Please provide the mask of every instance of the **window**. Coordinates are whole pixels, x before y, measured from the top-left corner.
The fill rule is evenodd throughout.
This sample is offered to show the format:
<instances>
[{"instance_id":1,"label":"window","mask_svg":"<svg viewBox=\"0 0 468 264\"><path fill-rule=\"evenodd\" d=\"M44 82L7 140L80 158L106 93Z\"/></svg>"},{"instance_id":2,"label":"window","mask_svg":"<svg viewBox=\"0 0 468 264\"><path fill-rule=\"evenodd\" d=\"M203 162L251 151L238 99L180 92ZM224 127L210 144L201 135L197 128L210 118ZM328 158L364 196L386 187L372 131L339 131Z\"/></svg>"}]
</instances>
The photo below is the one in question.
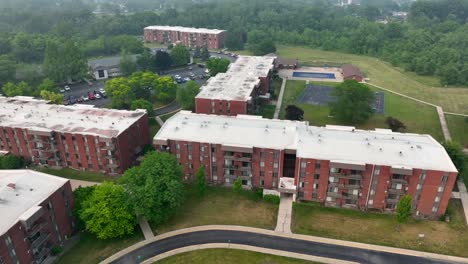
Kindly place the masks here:
<instances>
[{"instance_id":1,"label":"window","mask_svg":"<svg viewBox=\"0 0 468 264\"><path fill-rule=\"evenodd\" d=\"M319 179L320 178L320 174L316 174L318 173L314 174L314 179ZM332 176L331 178L333 178Z\"/></svg>"},{"instance_id":2,"label":"window","mask_svg":"<svg viewBox=\"0 0 468 264\"><path fill-rule=\"evenodd\" d=\"M193 164L191 163L188 164L189 169L193 169Z\"/></svg>"},{"instance_id":3,"label":"window","mask_svg":"<svg viewBox=\"0 0 468 264\"><path fill-rule=\"evenodd\" d=\"M402 188L402 184L398 183L392 183L391 188L394 189L401 190Z\"/></svg>"},{"instance_id":4,"label":"window","mask_svg":"<svg viewBox=\"0 0 468 264\"><path fill-rule=\"evenodd\" d=\"M438 195L437 197L436 195L435 200L436 203L440 201L440 197Z\"/></svg>"},{"instance_id":5,"label":"window","mask_svg":"<svg viewBox=\"0 0 468 264\"><path fill-rule=\"evenodd\" d=\"M437 212L437 208L435 205L432 209L432 212L435 213Z\"/></svg>"},{"instance_id":6,"label":"window","mask_svg":"<svg viewBox=\"0 0 468 264\"><path fill-rule=\"evenodd\" d=\"M212 156L212 162L216 162L216 157L214 156Z\"/></svg>"},{"instance_id":7,"label":"window","mask_svg":"<svg viewBox=\"0 0 468 264\"><path fill-rule=\"evenodd\" d=\"M260 153L260 158L263 159L265 158L265 153L266 152L262 151Z\"/></svg>"},{"instance_id":8,"label":"window","mask_svg":"<svg viewBox=\"0 0 468 264\"><path fill-rule=\"evenodd\" d=\"M204 146L201 146L200 149L201 152L204 152L205 148Z\"/></svg>"},{"instance_id":9,"label":"window","mask_svg":"<svg viewBox=\"0 0 468 264\"><path fill-rule=\"evenodd\" d=\"M180 144L178 143L176 143L176 149L179 150L180 150Z\"/></svg>"},{"instance_id":10,"label":"window","mask_svg":"<svg viewBox=\"0 0 468 264\"><path fill-rule=\"evenodd\" d=\"M354 189L352 193L354 194L352 195L358 195L359 194L359 190L355 189Z\"/></svg>"},{"instance_id":11,"label":"window","mask_svg":"<svg viewBox=\"0 0 468 264\"><path fill-rule=\"evenodd\" d=\"M425 180L426 176L426 172L424 171L423 171L420 176L420 180Z\"/></svg>"},{"instance_id":12,"label":"window","mask_svg":"<svg viewBox=\"0 0 468 264\"><path fill-rule=\"evenodd\" d=\"M380 168L376 168L374 171L374 175L376 175L376 176L380 174Z\"/></svg>"},{"instance_id":13,"label":"window","mask_svg":"<svg viewBox=\"0 0 468 264\"><path fill-rule=\"evenodd\" d=\"M265 162L263 161L260 162L260 167L263 167L261 168L265 167Z\"/></svg>"},{"instance_id":14,"label":"window","mask_svg":"<svg viewBox=\"0 0 468 264\"><path fill-rule=\"evenodd\" d=\"M264 180L260 180L260 186L264 186Z\"/></svg>"},{"instance_id":15,"label":"window","mask_svg":"<svg viewBox=\"0 0 468 264\"><path fill-rule=\"evenodd\" d=\"M200 161L203 161L203 157L204 158L201 154L199 157Z\"/></svg>"},{"instance_id":16,"label":"window","mask_svg":"<svg viewBox=\"0 0 468 264\"><path fill-rule=\"evenodd\" d=\"M317 184L313 184L313 189L318 189L319 185Z\"/></svg>"},{"instance_id":17,"label":"window","mask_svg":"<svg viewBox=\"0 0 468 264\"><path fill-rule=\"evenodd\" d=\"M320 161L318 160L317 160L315 165L315 169L320 169L321 167Z\"/></svg>"},{"instance_id":18,"label":"window","mask_svg":"<svg viewBox=\"0 0 468 264\"><path fill-rule=\"evenodd\" d=\"M445 174L442 178L442 183L446 183L448 179L448 176L446 175Z\"/></svg>"},{"instance_id":19,"label":"window","mask_svg":"<svg viewBox=\"0 0 468 264\"><path fill-rule=\"evenodd\" d=\"M317 199L318 197L317 193L312 193L312 199Z\"/></svg>"},{"instance_id":20,"label":"window","mask_svg":"<svg viewBox=\"0 0 468 264\"><path fill-rule=\"evenodd\" d=\"M273 166L276 170L278 167L278 163L276 162L274 162L274 166Z\"/></svg>"},{"instance_id":21,"label":"window","mask_svg":"<svg viewBox=\"0 0 468 264\"><path fill-rule=\"evenodd\" d=\"M305 171L300 171L300 176L301 178L305 177L305 173L306 175Z\"/></svg>"},{"instance_id":22,"label":"window","mask_svg":"<svg viewBox=\"0 0 468 264\"><path fill-rule=\"evenodd\" d=\"M326 199L327 203L328 202L334 201L331 199L333 198L328 196Z\"/></svg>"},{"instance_id":23,"label":"window","mask_svg":"<svg viewBox=\"0 0 468 264\"><path fill-rule=\"evenodd\" d=\"M303 161L301 163L301 168L306 168L306 163L307 162Z\"/></svg>"},{"instance_id":24,"label":"window","mask_svg":"<svg viewBox=\"0 0 468 264\"><path fill-rule=\"evenodd\" d=\"M373 205L373 200L369 200L368 203L368 205Z\"/></svg>"},{"instance_id":25,"label":"window","mask_svg":"<svg viewBox=\"0 0 468 264\"><path fill-rule=\"evenodd\" d=\"M304 182L300 182L300 184L299 184L301 188L304 188L305 184L304 186Z\"/></svg>"},{"instance_id":26,"label":"window","mask_svg":"<svg viewBox=\"0 0 468 264\"><path fill-rule=\"evenodd\" d=\"M273 178L277 178L278 176L278 172L273 172Z\"/></svg>"},{"instance_id":27,"label":"window","mask_svg":"<svg viewBox=\"0 0 468 264\"><path fill-rule=\"evenodd\" d=\"M274 155L274 159L277 160L279 159L279 152L275 152Z\"/></svg>"},{"instance_id":28,"label":"window","mask_svg":"<svg viewBox=\"0 0 468 264\"><path fill-rule=\"evenodd\" d=\"M333 177L329 177L329 182L333 183L335 178ZM315 178L315 177L314 176L314 178Z\"/></svg>"},{"instance_id":29,"label":"window","mask_svg":"<svg viewBox=\"0 0 468 264\"><path fill-rule=\"evenodd\" d=\"M213 180L216 181L217 181L217 176L215 175L213 175Z\"/></svg>"},{"instance_id":30,"label":"window","mask_svg":"<svg viewBox=\"0 0 468 264\"><path fill-rule=\"evenodd\" d=\"M176 155L177 159L180 159L180 154L178 152Z\"/></svg>"},{"instance_id":31,"label":"window","mask_svg":"<svg viewBox=\"0 0 468 264\"><path fill-rule=\"evenodd\" d=\"M265 176L265 172L264 171L260 171L260 177L264 177Z\"/></svg>"},{"instance_id":32,"label":"window","mask_svg":"<svg viewBox=\"0 0 468 264\"><path fill-rule=\"evenodd\" d=\"M417 188L415 189L420 190L421 188L421 184L417 184Z\"/></svg>"},{"instance_id":33,"label":"window","mask_svg":"<svg viewBox=\"0 0 468 264\"><path fill-rule=\"evenodd\" d=\"M444 188L445 187L440 186L439 188L438 186L438 192L443 192Z\"/></svg>"},{"instance_id":34,"label":"window","mask_svg":"<svg viewBox=\"0 0 468 264\"><path fill-rule=\"evenodd\" d=\"M191 160L192 160L192 155L190 154L188 154L188 159Z\"/></svg>"}]
</instances>

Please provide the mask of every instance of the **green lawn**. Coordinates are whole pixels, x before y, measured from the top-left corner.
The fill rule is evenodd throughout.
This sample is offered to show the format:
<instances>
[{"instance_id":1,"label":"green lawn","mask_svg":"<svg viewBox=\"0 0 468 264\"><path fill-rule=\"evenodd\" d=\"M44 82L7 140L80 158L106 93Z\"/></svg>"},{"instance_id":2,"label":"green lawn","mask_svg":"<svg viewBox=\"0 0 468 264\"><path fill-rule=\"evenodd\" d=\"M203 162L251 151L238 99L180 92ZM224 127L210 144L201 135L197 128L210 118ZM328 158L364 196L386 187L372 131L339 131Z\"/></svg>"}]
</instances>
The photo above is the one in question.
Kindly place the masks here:
<instances>
[{"instance_id":1,"label":"green lawn","mask_svg":"<svg viewBox=\"0 0 468 264\"><path fill-rule=\"evenodd\" d=\"M137 225L134 234L127 237L116 239L102 240L95 237L95 236L85 232L81 234L81 238L79 242L59 259L58 264L88 264L97 263L111 256L111 255L144 239L143 235Z\"/></svg>"},{"instance_id":2,"label":"green lawn","mask_svg":"<svg viewBox=\"0 0 468 264\"><path fill-rule=\"evenodd\" d=\"M273 118L276 106L275 105L265 104L260 106L256 115L259 115L265 118L273 119L271 118Z\"/></svg>"},{"instance_id":3,"label":"green lawn","mask_svg":"<svg viewBox=\"0 0 468 264\"><path fill-rule=\"evenodd\" d=\"M48 168L43 168L37 167L36 170L45 173L65 178L70 179L74 179L78 180L98 182L109 181L114 181L118 178L113 177L100 173L85 171L79 171L69 168L56 169Z\"/></svg>"},{"instance_id":4,"label":"green lawn","mask_svg":"<svg viewBox=\"0 0 468 264\"><path fill-rule=\"evenodd\" d=\"M446 114L445 116L448 124L450 133L453 141L455 141L459 143L466 148L468 148L468 124L465 120L466 117L453 115Z\"/></svg>"},{"instance_id":5,"label":"green lawn","mask_svg":"<svg viewBox=\"0 0 468 264\"><path fill-rule=\"evenodd\" d=\"M426 101L436 104L441 105L445 111L468 114L468 108L466 102L468 102L468 89L452 88L448 88L440 87L439 82L433 77L416 76L414 73L408 73L376 58L372 57L313 49L305 47L287 46L277 46L277 54L286 58L298 58L301 65L313 64L317 62L346 63L351 63L357 66L371 79L371 83Z\"/></svg>"},{"instance_id":6,"label":"green lawn","mask_svg":"<svg viewBox=\"0 0 468 264\"><path fill-rule=\"evenodd\" d=\"M150 118L149 121L150 137L151 141L152 140L161 127L155 119L156 118Z\"/></svg>"},{"instance_id":7,"label":"green lawn","mask_svg":"<svg viewBox=\"0 0 468 264\"><path fill-rule=\"evenodd\" d=\"M348 209L328 208L310 203L295 203L293 207L293 218L292 231L297 233L374 244L425 251L458 256L468 257L468 229L465 224L460 200L451 200L448 211L451 212L451 223L447 223L439 221L431 221L425 220L419 221L412 219L409 223L403 224L398 224L394 216L380 213L373 213L357 211ZM419 234L425 234L424 240L420 241L418 237Z\"/></svg>"},{"instance_id":8,"label":"green lawn","mask_svg":"<svg viewBox=\"0 0 468 264\"><path fill-rule=\"evenodd\" d=\"M364 129L387 128L387 125L384 123L386 116L392 116L397 118L403 122L407 127L406 132L410 132L430 134L437 140L442 140L443 136L435 108L386 92L384 92L385 96L385 115L379 115L375 114L369 121L362 125L356 126ZM325 106L319 106L307 104L301 104L297 103L297 99L303 92L305 88L305 81L289 80L286 85L280 117L284 119L285 109L289 104L295 104L304 110L304 120L309 121L311 125L322 126L329 124L334 125L342 125L333 118L329 116L329 107ZM335 83L327 83L323 82L318 84L331 86L338 85ZM370 87L375 91L380 91L380 90Z\"/></svg>"},{"instance_id":9,"label":"green lawn","mask_svg":"<svg viewBox=\"0 0 468 264\"><path fill-rule=\"evenodd\" d=\"M188 263L193 264L236 264L240 263L259 264L312 264L318 262L313 262L297 259L283 257L255 252L233 249L204 249L190 252L182 253L163 259L154 263L161 264L184 264Z\"/></svg>"},{"instance_id":10,"label":"green lawn","mask_svg":"<svg viewBox=\"0 0 468 264\"><path fill-rule=\"evenodd\" d=\"M273 229L276 225L276 219L278 206L265 202L253 192L249 191L245 191L239 194L234 193L232 188L222 187L208 187L204 197L198 197L195 190L191 186L187 186L186 193L186 198L184 204L178 209L176 214L165 224L160 226L152 226L154 233L159 234L178 229L196 226L216 224L225 225L234 225L249 226L268 229Z\"/></svg>"}]
</instances>

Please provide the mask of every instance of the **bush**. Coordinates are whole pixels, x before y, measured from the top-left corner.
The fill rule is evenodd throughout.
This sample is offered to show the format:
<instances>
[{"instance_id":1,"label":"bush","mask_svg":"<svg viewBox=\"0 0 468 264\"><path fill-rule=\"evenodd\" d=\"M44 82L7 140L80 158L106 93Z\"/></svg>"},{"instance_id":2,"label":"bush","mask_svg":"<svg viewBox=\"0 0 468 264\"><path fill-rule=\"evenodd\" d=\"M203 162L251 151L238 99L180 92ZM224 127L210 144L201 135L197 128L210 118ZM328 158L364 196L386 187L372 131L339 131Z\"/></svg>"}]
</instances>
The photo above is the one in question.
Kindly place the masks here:
<instances>
[{"instance_id":1,"label":"bush","mask_svg":"<svg viewBox=\"0 0 468 264\"><path fill-rule=\"evenodd\" d=\"M54 256L56 256L60 254L63 250L63 248L59 246L55 246L57 247L53 247L51 250L51 254Z\"/></svg>"},{"instance_id":2,"label":"bush","mask_svg":"<svg viewBox=\"0 0 468 264\"><path fill-rule=\"evenodd\" d=\"M263 196L263 190L262 188L258 188L254 187L253 192L254 192L256 197L262 198Z\"/></svg>"},{"instance_id":3,"label":"bush","mask_svg":"<svg viewBox=\"0 0 468 264\"><path fill-rule=\"evenodd\" d=\"M239 193L243 192L242 191L242 180L239 176L235 181L233 185L233 188L234 192Z\"/></svg>"},{"instance_id":4,"label":"bush","mask_svg":"<svg viewBox=\"0 0 468 264\"><path fill-rule=\"evenodd\" d=\"M0 156L0 169L19 169L24 167L25 163L24 158L20 156L10 155Z\"/></svg>"},{"instance_id":5,"label":"bush","mask_svg":"<svg viewBox=\"0 0 468 264\"><path fill-rule=\"evenodd\" d=\"M264 201L277 205L281 204L280 203L280 197L275 195L268 194L263 196Z\"/></svg>"}]
</instances>

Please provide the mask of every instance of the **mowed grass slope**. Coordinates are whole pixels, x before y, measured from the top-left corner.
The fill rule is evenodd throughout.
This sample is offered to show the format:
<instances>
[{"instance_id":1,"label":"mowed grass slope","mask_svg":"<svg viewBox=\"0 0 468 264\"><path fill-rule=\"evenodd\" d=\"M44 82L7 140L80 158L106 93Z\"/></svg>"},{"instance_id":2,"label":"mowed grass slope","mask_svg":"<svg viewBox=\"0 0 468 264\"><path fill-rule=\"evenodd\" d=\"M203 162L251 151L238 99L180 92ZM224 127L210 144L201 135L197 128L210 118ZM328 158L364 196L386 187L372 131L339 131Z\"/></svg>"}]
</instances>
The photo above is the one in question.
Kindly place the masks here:
<instances>
[{"instance_id":1,"label":"mowed grass slope","mask_svg":"<svg viewBox=\"0 0 468 264\"><path fill-rule=\"evenodd\" d=\"M357 126L360 128L365 129L386 128L385 119L388 115L400 119L407 127L406 132L410 132L428 134L432 135L437 140L442 140L443 136L435 108L386 92L384 92L385 96L385 115L380 115L376 114L364 124ZM322 126L329 124L334 125L342 125L333 118L329 116L330 109L326 106L319 106L308 104L303 104L297 103L297 100L303 92L306 85L305 81L289 80L286 86L281 110L280 114L280 118L284 118L285 112L285 108L290 104L296 104L304 110L304 120L309 121L311 125ZM318 83L321 85L327 85L332 86L337 84L331 83ZM377 91L374 87L370 89Z\"/></svg>"},{"instance_id":2,"label":"mowed grass slope","mask_svg":"<svg viewBox=\"0 0 468 264\"><path fill-rule=\"evenodd\" d=\"M465 257L468 257L468 229L465 224L460 200L451 200L449 206L449 212L451 212L451 222L447 223L440 221L434 221L424 220L418 221L413 219L404 224L399 224L396 220L395 216L379 213L362 212L348 209L330 208L323 207L310 203L295 203L293 207L293 218L292 231L296 233L326 237L344 240L418 250ZM419 239L419 234L425 234L425 239Z\"/></svg>"},{"instance_id":3,"label":"mowed grass slope","mask_svg":"<svg viewBox=\"0 0 468 264\"><path fill-rule=\"evenodd\" d=\"M202 197L198 196L193 186L187 186L185 202L177 211L175 215L166 223L160 226L152 226L153 231L158 234L178 229L197 226L218 224L223 225L238 225L269 229L273 229L276 225L276 221L278 206L264 201L253 192L249 191L244 191L238 194L234 192L232 188L224 187L207 187L206 194Z\"/></svg>"},{"instance_id":4,"label":"mowed grass slope","mask_svg":"<svg viewBox=\"0 0 468 264\"><path fill-rule=\"evenodd\" d=\"M304 47L286 46L277 46L277 55L287 58L298 58L301 65L313 64L319 62L350 63L357 66L370 78L370 82L388 89L435 104L442 106L444 111L468 114L468 89L464 88L448 88L440 87L438 81L433 77L427 77L417 76L413 73L408 73L376 58L365 56L319 50Z\"/></svg>"},{"instance_id":5,"label":"mowed grass slope","mask_svg":"<svg viewBox=\"0 0 468 264\"><path fill-rule=\"evenodd\" d=\"M446 114L445 116L449 129L452 139L452 140L457 142L466 148L468 148L468 122L464 120L468 117Z\"/></svg>"},{"instance_id":6,"label":"mowed grass slope","mask_svg":"<svg viewBox=\"0 0 468 264\"><path fill-rule=\"evenodd\" d=\"M272 255L255 252L233 249L203 249L179 254L166 258L154 263L157 264L184 264L188 263L193 264L236 264L240 263L257 264L309 264L318 263L308 261Z\"/></svg>"}]
</instances>

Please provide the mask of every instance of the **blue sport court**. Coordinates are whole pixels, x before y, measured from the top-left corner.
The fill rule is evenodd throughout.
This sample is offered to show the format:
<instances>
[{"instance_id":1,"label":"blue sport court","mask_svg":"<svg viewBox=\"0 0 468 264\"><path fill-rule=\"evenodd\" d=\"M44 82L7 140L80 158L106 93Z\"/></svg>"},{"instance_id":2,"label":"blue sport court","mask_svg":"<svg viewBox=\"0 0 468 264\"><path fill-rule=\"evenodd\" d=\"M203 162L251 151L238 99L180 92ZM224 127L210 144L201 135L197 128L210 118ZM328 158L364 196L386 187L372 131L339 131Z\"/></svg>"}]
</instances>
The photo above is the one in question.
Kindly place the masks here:
<instances>
[{"instance_id":1,"label":"blue sport court","mask_svg":"<svg viewBox=\"0 0 468 264\"><path fill-rule=\"evenodd\" d=\"M333 73L327 73L309 72L299 72L295 71L294 73L293 71L292 77L307 78L326 79L336 79L335 74Z\"/></svg>"}]
</instances>

